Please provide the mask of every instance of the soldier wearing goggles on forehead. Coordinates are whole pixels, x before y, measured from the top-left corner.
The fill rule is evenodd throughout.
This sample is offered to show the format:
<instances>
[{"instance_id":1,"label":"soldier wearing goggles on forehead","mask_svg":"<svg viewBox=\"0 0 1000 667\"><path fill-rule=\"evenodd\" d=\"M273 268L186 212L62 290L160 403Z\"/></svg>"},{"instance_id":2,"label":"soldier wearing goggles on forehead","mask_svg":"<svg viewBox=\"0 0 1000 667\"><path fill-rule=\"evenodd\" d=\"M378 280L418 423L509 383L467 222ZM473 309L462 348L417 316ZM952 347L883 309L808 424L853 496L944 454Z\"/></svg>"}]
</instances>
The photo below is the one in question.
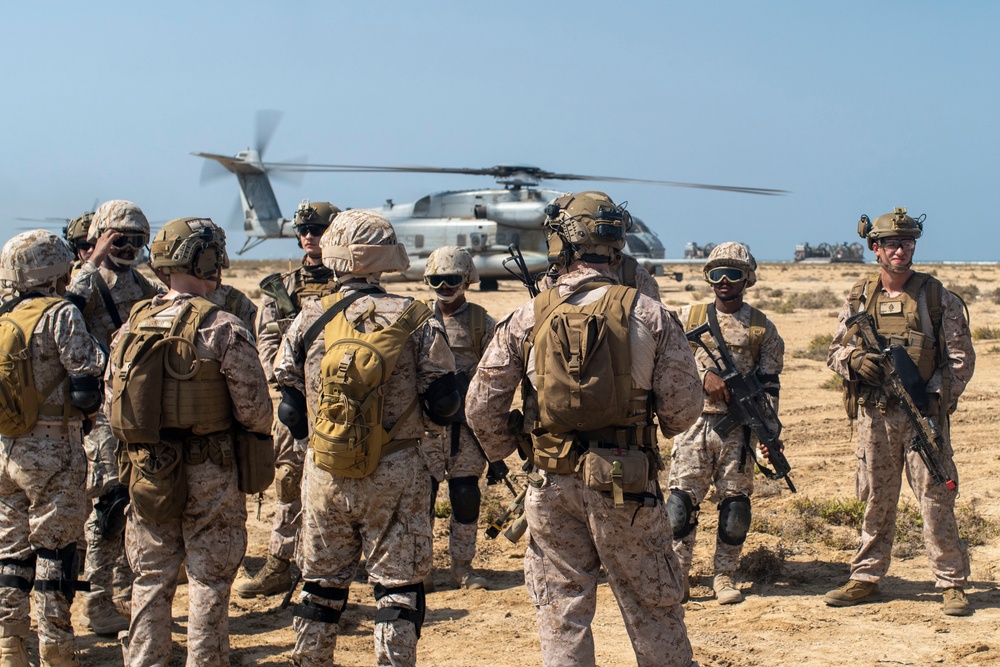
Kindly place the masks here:
<instances>
[{"instance_id":1,"label":"soldier wearing goggles on forehead","mask_svg":"<svg viewBox=\"0 0 1000 667\"><path fill-rule=\"evenodd\" d=\"M743 595L732 579L750 526L750 499L753 489L754 465L743 448L757 440L747 429L736 428L723 438L713 429L729 412L729 392L705 350L693 347L703 381L705 399L702 415L692 427L674 439L669 476L670 493L667 508L674 534L674 548L684 572L685 599L689 597L689 576L696 536L700 505L713 485L719 510L719 519L713 567L713 590L720 605L742 602ZM716 297L714 303L689 306L681 311L680 318L689 332L715 316L722 341L710 341L710 345L726 344L740 373L756 372L776 410L783 362L784 344L775 327L762 313L744 302L744 290L756 283L756 262L744 244L730 242L714 247L704 268L705 279L712 285Z\"/></svg>"}]
</instances>

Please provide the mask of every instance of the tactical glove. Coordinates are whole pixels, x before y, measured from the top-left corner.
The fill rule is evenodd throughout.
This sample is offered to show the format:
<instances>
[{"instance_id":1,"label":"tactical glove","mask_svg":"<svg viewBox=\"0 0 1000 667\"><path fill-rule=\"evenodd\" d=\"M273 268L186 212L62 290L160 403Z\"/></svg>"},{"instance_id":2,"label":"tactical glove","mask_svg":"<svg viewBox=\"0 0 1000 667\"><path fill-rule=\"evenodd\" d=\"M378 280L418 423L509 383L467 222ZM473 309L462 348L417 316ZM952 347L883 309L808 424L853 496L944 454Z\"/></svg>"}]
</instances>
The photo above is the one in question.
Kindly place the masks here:
<instances>
[{"instance_id":1,"label":"tactical glove","mask_svg":"<svg viewBox=\"0 0 1000 667\"><path fill-rule=\"evenodd\" d=\"M490 486L500 483L509 474L509 468L502 459L501 461L490 462L487 469L486 478L487 485Z\"/></svg>"},{"instance_id":2,"label":"tactical glove","mask_svg":"<svg viewBox=\"0 0 1000 667\"><path fill-rule=\"evenodd\" d=\"M880 386L883 381L883 371L880 364L881 358L879 355L860 349L856 349L851 355L849 363L850 367L863 382L873 385Z\"/></svg>"}]
</instances>

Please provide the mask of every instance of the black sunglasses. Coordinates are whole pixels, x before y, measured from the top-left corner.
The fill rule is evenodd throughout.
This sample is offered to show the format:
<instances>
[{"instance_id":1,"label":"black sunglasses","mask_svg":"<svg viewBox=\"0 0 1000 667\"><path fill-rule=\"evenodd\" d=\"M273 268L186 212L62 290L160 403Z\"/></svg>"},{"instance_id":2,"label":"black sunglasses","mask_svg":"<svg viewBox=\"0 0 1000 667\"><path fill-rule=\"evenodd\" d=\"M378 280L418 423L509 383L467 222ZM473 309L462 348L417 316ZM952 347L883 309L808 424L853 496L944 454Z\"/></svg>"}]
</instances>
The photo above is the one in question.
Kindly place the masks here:
<instances>
[{"instance_id":1,"label":"black sunglasses","mask_svg":"<svg viewBox=\"0 0 1000 667\"><path fill-rule=\"evenodd\" d=\"M88 251L94 248L94 244L84 241L76 241L74 244L75 249L78 251Z\"/></svg>"},{"instance_id":2,"label":"black sunglasses","mask_svg":"<svg viewBox=\"0 0 1000 667\"><path fill-rule=\"evenodd\" d=\"M327 228L317 224L303 224L296 227L297 235L302 236L313 235L311 236L321 237Z\"/></svg>"}]
</instances>

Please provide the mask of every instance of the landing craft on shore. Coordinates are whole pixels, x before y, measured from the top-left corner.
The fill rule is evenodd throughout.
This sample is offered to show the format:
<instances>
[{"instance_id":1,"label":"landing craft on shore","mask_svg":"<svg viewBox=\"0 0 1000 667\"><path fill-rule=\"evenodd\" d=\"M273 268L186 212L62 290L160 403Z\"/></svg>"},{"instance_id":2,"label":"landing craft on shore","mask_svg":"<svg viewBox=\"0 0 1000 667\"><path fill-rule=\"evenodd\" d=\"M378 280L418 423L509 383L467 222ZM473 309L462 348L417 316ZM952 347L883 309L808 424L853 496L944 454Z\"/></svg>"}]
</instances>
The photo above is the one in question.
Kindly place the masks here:
<instances>
[{"instance_id":1,"label":"landing craft on shore","mask_svg":"<svg viewBox=\"0 0 1000 667\"><path fill-rule=\"evenodd\" d=\"M864 263L864 248L861 243L857 242L850 244L845 243L835 244L822 243L817 246L811 246L808 242L797 245L793 258L795 262L816 263Z\"/></svg>"},{"instance_id":2,"label":"landing craft on shore","mask_svg":"<svg viewBox=\"0 0 1000 667\"><path fill-rule=\"evenodd\" d=\"M361 172L368 173L425 173L493 176L501 187L431 193L411 203L396 204L389 198L378 211L392 222L400 241L409 250L411 266L403 275L404 279L420 280L427 257L434 249L446 245L457 245L468 249L473 255L480 278L480 290L496 290L498 279L510 277L501 264L511 243L519 245L531 273L543 272L547 265L545 236L543 226L545 206L566 192L538 187L542 180L620 182L703 189L762 195L784 194L781 190L559 173L524 165L500 165L484 168L456 168L421 166L378 166L311 164L303 162L264 162L262 156L276 126L278 115L273 112L260 112L258 116L256 145L232 156L197 152L193 155L213 161L235 175L239 184L244 230L248 237L238 255L271 238L295 238L293 219L283 217L269 179L271 173ZM664 247L657 235L638 218L633 217L625 250L651 270L666 263ZM203 182L226 171L208 168L201 174Z\"/></svg>"}]
</instances>

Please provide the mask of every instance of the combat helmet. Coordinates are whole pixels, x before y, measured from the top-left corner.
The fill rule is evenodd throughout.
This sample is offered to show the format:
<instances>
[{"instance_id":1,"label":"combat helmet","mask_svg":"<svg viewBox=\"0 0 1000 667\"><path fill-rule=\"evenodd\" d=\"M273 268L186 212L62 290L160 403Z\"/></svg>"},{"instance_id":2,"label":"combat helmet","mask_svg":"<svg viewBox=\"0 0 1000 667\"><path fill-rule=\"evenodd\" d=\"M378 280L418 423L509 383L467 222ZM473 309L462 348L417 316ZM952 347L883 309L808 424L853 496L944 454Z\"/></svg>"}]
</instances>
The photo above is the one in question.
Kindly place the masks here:
<instances>
[{"instance_id":1,"label":"combat helmet","mask_svg":"<svg viewBox=\"0 0 1000 667\"><path fill-rule=\"evenodd\" d=\"M176 219L167 223L158 231L151 245L150 254L152 267L165 274L181 273L208 280L221 280L221 269L229 267L229 260L225 244L225 232L210 219L193 217Z\"/></svg>"},{"instance_id":2,"label":"combat helmet","mask_svg":"<svg viewBox=\"0 0 1000 667\"><path fill-rule=\"evenodd\" d=\"M71 248L75 248L76 244L81 241L87 241L94 214L91 212L87 212L70 221L64 229L64 237Z\"/></svg>"},{"instance_id":3,"label":"combat helmet","mask_svg":"<svg viewBox=\"0 0 1000 667\"><path fill-rule=\"evenodd\" d=\"M135 260L137 251L149 243L150 228L146 217L137 205L125 200L111 200L100 205L94 213L87 240L94 244L104 231L111 229L121 233L122 237L115 241L115 247L108 256L113 266L117 266L119 270L127 269Z\"/></svg>"},{"instance_id":4,"label":"combat helmet","mask_svg":"<svg viewBox=\"0 0 1000 667\"><path fill-rule=\"evenodd\" d=\"M713 248L703 268L703 272L708 282L710 270L721 267L731 267L741 269L746 272L746 287L752 287L757 281L756 272L757 264L747 245L737 242L725 242Z\"/></svg>"},{"instance_id":5,"label":"combat helmet","mask_svg":"<svg viewBox=\"0 0 1000 667\"><path fill-rule=\"evenodd\" d=\"M333 270L339 281L348 275L363 277L376 282L381 273L403 271L409 268L409 260L404 246L398 243L394 229L389 221L377 212L366 209L352 209L338 214L321 238L322 260L325 266Z\"/></svg>"},{"instance_id":6,"label":"combat helmet","mask_svg":"<svg viewBox=\"0 0 1000 667\"><path fill-rule=\"evenodd\" d=\"M38 291L54 295L59 277L68 277L75 257L65 242L53 233L43 230L33 230L20 233L13 237L5 244L0 252L0 282L6 288L19 292Z\"/></svg>"},{"instance_id":7,"label":"combat helmet","mask_svg":"<svg viewBox=\"0 0 1000 667\"><path fill-rule=\"evenodd\" d=\"M303 199L296 212L294 218L294 225L297 231L300 226L312 224L321 226L325 229L331 224L336 215L342 210L328 202L311 202L307 199Z\"/></svg>"},{"instance_id":8,"label":"combat helmet","mask_svg":"<svg viewBox=\"0 0 1000 667\"><path fill-rule=\"evenodd\" d=\"M925 215L922 215L916 219L908 215L905 207L896 207L893 213L884 214L878 217L872 222L867 215L862 215L858 223L858 235L867 240L868 249L872 250L875 242L883 238L898 237L917 239L921 237Z\"/></svg>"},{"instance_id":9,"label":"combat helmet","mask_svg":"<svg viewBox=\"0 0 1000 667\"><path fill-rule=\"evenodd\" d=\"M607 194L597 191L585 191L559 197L545 208L549 260L551 264L565 266L577 260L609 262L611 266L617 266L621 261L627 232L631 225L631 216L623 206L616 205Z\"/></svg>"},{"instance_id":10,"label":"combat helmet","mask_svg":"<svg viewBox=\"0 0 1000 667\"><path fill-rule=\"evenodd\" d=\"M429 284L428 276L439 276L454 275L461 276L467 286L479 282L479 276L471 254L466 250L457 246L443 246L433 251L427 260L424 272L424 281Z\"/></svg>"}]
</instances>

